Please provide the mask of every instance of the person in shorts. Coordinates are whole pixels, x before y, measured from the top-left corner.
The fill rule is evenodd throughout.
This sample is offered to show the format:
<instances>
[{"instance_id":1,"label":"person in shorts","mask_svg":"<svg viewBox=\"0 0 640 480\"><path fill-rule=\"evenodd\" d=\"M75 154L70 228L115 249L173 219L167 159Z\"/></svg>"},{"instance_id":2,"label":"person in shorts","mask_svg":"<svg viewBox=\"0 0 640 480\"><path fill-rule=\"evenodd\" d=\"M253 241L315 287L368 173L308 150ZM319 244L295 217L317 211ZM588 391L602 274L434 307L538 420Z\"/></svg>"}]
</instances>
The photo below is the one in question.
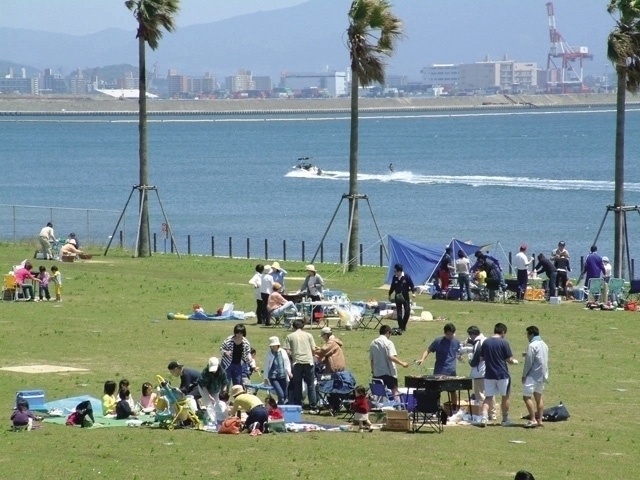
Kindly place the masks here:
<instances>
[{"instance_id":1,"label":"person in shorts","mask_svg":"<svg viewBox=\"0 0 640 480\"><path fill-rule=\"evenodd\" d=\"M508 342L505 338L507 331L507 327L502 323L497 323L494 328L494 333L492 337L486 339L481 346L481 354L480 361L485 361L485 398L483 405L482 417L480 426L485 427L488 422L488 415L494 404L494 396L501 395L502 426L512 426L515 424L508 418L509 410L510 378L508 364L518 364L517 360L513 358L511 348Z\"/></svg>"},{"instance_id":2,"label":"person in shorts","mask_svg":"<svg viewBox=\"0 0 640 480\"><path fill-rule=\"evenodd\" d=\"M390 340L391 332L391 327L387 325L382 325L379 330L379 336L370 343L369 354L372 378L382 381L387 388L392 391L396 401L400 401L398 388L397 371L395 364L398 364L407 369L409 364L403 361L398 358L394 343Z\"/></svg>"},{"instance_id":3,"label":"person in shorts","mask_svg":"<svg viewBox=\"0 0 640 480\"><path fill-rule=\"evenodd\" d=\"M526 330L527 337L529 342L525 356L522 378L523 392L523 399L529 414L529 420L524 428L531 428L542 426L542 420L544 405L542 396L544 388L544 384L548 381L548 345L541 339L538 327L534 326L529 326Z\"/></svg>"}]
</instances>

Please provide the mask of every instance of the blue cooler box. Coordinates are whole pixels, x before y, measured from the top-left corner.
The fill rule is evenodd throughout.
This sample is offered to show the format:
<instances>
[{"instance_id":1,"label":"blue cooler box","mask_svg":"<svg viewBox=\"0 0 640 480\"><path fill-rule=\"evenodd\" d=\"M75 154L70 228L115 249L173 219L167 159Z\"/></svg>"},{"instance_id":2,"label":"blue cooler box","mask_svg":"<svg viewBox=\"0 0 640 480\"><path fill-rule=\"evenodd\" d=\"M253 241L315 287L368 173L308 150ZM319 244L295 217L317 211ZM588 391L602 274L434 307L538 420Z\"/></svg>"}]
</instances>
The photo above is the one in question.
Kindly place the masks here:
<instances>
[{"instance_id":1,"label":"blue cooler box","mask_svg":"<svg viewBox=\"0 0 640 480\"><path fill-rule=\"evenodd\" d=\"M300 423L301 421L302 407L298 405L283 405L279 407L283 413L285 423Z\"/></svg>"},{"instance_id":2,"label":"blue cooler box","mask_svg":"<svg viewBox=\"0 0 640 480\"><path fill-rule=\"evenodd\" d=\"M45 405L45 394L44 390L26 390L24 391L18 391L16 394L16 407L18 401L22 399L27 401L29 404L29 409L32 410L46 411L47 409Z\"/></svg>"}]
</instances>

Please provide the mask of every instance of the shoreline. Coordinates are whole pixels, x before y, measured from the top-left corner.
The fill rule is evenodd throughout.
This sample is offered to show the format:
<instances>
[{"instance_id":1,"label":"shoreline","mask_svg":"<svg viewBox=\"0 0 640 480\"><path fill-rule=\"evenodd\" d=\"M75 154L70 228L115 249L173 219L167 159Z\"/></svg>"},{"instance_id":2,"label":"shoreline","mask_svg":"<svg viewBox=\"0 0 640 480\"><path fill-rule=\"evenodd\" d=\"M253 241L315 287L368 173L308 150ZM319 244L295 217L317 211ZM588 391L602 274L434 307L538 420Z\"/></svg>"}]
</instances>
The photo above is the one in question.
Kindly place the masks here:
<instances>
[{"instance_id":1,"label":"shoreline","mask_svg":"<svg viewBox=\"0 0 640 480\"><path fill-rule=\"evenodd\" d=\"M616 93L603 94L527 95L495 95L485 96L439 97L363 98L359 99L359 111L364 112L418 112L460 110L469 110L579 108L616 106ZM151 100L147 102L148 115L240 115L264 114L279 115L294 114L335 113L342 114L350 112L350 98L337 98L333 99L253 99L231 100ZM94 96L0 96L0 116L91 115L138 115L138 102L134 100L120 100L100 95ZM633 97L627 101L627 105L639 105L640 100Z\"/></svg>"}]
</instances>

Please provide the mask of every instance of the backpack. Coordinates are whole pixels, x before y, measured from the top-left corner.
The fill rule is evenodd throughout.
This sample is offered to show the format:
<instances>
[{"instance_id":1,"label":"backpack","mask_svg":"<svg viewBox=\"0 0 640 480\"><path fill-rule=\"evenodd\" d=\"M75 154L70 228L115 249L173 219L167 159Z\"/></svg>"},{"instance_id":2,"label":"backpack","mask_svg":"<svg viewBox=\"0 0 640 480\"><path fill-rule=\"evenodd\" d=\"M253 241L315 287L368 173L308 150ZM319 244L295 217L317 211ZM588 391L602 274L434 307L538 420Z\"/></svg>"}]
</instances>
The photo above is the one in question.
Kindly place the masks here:
<instances>
[{"instance_id":1,"label":"backpack","mask_svg":"<svg viewBox=\"0 0 640 480\"><path fill-rule=\"evenodd\" d=\"M218 434L239 434L242 429L242 422L237 416L232 416L225 419L222 423L218 429Z\"/></svg>"}]
</instances>

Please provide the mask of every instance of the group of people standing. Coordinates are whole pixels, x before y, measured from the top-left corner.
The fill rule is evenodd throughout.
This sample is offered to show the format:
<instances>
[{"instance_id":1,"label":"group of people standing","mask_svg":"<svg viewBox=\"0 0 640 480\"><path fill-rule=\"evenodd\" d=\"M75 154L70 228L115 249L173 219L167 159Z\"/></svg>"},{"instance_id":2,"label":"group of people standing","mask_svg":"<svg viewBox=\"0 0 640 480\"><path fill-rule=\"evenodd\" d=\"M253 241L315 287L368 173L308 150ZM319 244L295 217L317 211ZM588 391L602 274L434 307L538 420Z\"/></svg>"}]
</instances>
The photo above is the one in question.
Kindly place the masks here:
<instances>
[{"instance_id":1,"label":"group of people standing","mask_svg":"<svg viewBox=\"0 0 640 480\"><path fill-rule=\"evenodd\" d=\"M270 265L257 264L255 268L255 273L249 281L250 285L254 287L254 294L256 301L256 310L257 324L268 326L272 325L272 317L278 317L286 313L296 314L297 310L293 301L287 299L282 295L286 292L285 279L287 273L276 260ZM320 301L323 296L324 280L317 272L314 265L305 266L306 276L299 293L308 295L312 301ZM285 327L291 327L286 322Z\"/></svg>"}]
</instances>

